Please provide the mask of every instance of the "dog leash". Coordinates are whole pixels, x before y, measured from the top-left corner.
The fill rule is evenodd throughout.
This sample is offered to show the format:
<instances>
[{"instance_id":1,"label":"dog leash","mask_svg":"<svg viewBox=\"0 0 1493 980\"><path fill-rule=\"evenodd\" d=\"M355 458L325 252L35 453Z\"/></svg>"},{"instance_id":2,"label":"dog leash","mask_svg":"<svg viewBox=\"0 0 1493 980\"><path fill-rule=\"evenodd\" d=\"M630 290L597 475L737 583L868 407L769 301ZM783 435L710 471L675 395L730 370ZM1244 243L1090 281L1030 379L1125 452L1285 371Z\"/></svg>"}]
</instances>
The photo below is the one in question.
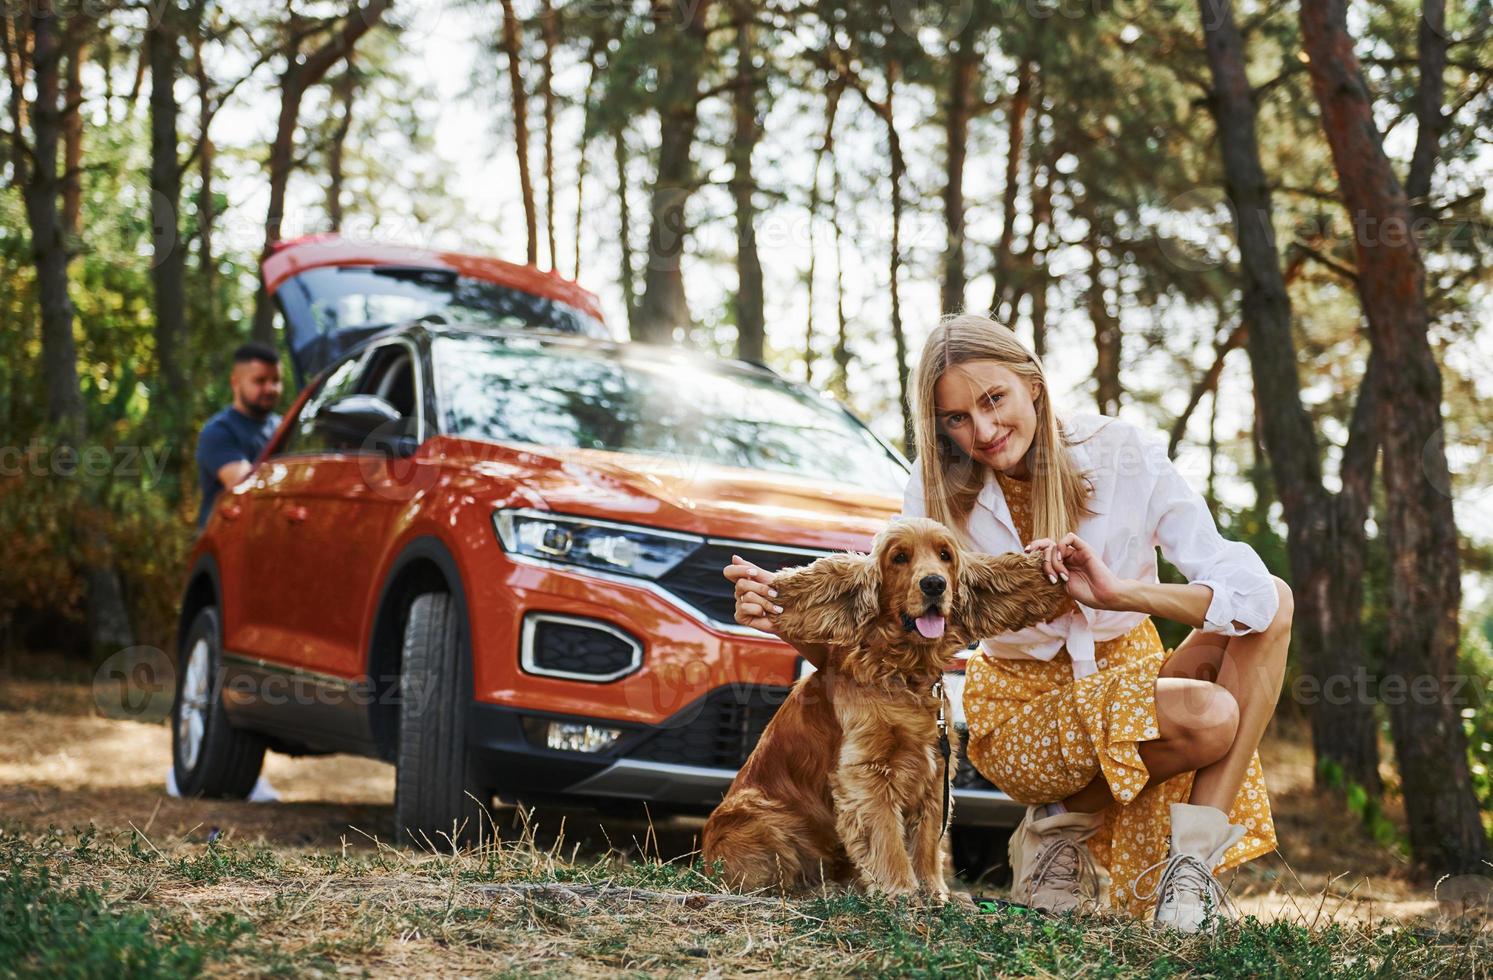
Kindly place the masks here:
<instances>
[{"instance_id":1,"label":"dog leash","mask_svg":"<svg viewBox=\"0 0 1493 980\"><path fill-rule=\"evenodd\" d=\"M946 833L950 815L950 792L949 769L951 754L951 748L945 711L945 703L943 682L941 678L933 683L932 694L938 699L937 717L936 722L939 735L939 750L942 758L943 768L942 789L942 817L940 838Z\"/></svg>"}]
</instances>

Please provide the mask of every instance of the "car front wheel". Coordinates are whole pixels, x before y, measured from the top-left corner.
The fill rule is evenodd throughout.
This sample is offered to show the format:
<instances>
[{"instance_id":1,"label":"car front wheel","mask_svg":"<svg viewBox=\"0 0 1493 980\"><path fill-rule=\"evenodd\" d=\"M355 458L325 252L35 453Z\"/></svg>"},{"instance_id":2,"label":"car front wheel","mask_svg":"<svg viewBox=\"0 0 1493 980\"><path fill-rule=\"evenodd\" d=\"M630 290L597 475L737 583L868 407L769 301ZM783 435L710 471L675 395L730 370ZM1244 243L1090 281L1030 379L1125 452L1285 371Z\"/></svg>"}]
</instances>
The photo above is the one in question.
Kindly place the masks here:
<instances>
[{"instance_id":1,"label":"car front wheel","mask_svg":"<svg viewBox=\"0 0 1493 980\"><path fill-rule=\"evenodd\" d=\"M471 662L459 607L451 594L439 592L418 595L411 604L403 639L400 681L395 807L396 835L398 842L436 848L475 844L491 834L491 817L487 810L492 794L474 778L466 740L467 707L471 696Z\"/></svg>"},{"instance_id":2,"label":"car front wheel","mask_svg":"<svg viewBox=\"0 0 1493 980\"><path fill-rule=\"evenodd\" d=\"M246 798L253 789L262 768L266 746L260 735L231 727L225 713L221 689L221 630L217 608L207 606L196 615L182 645L171 719L174 781L182 797Z\"/></svg>"}]
</instances>

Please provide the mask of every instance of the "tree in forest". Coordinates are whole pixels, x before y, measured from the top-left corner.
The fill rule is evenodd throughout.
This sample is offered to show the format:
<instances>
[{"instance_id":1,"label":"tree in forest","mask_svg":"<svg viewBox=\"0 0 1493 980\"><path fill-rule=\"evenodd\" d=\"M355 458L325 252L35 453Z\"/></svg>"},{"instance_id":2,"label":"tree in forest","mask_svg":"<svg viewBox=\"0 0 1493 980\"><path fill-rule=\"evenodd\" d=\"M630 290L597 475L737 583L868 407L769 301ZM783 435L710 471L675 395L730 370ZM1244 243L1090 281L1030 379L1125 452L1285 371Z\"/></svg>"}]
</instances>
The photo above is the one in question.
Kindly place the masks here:
<instances>
[{"instance_id":1,"label":"tree in forest","mask_svg":"<svg viewBox=\"0 0 1493 980\"><path fill-rule=\"evenodd\" d=\"M1415 235L1411 205L1384 148L1342 0L1302 0L1299 20L1309 73L1352 230L1358 290L1375 358L1394 368L1372 372L1386 496L1385 534L1390 556L1390 609L1386 664L1389 674L1417 687L1428 678L1438 694L1435 698L1396 698L1388 706L1414 857L1430 872L1480 872L1490 852L1472 789L1459 707L1453 700L1459 640L1460 564L1447 461L1442 438L1442 378L1428 335L1425 268ZM1440 102L1440 82L1431 80L1426 100ZM1421 70L1438 74L1441 63L1435 58Z\"/></svg>"},{"instance_id":2,"label":"tree in forest","mask_svg":"<svg viewBox=\"0 0 1493 980\"><path fill-rule=\"evenodd\" d=\"M965 175L971 124L984 106L980 91L984 22L972 16L951 38L946 59L947 71L941 108L944 126L945 169L943 202L946 239L942 261L942 280L940 286L941 311L947 313L964 311L967 282Z\"/></svg>"},{"instance_id":3,"label":"tree in forest","mask_svg":"<svg viewBox=\"0 0 1493 980\"><path fill-rule=\"evenodd\" d=\"M522 57L522 30L513 0L502 0L501 46L505 56L511 96L510 104L520 184L520 195L524 213L526 240L526 262L531 265L537 264L538 248L536 207L530 168L528 144L528 94L523 80Z\"/></svg>"},{"instance_id":4,"label":"tree in forest","mask_svg":"<svg viewBox=\"0 0 1493 980\"><path fill-rule=\"evenodd\" d=\"M1038 355L1046 354L1050 295L1057 290L1067 308L1084 312L1093 328L1094 367L1092 389L1098 411L1116 414L1124 396L1126 310L1164 315L1164 304L1208 307L1215 281L1178 267L1159 243L1150 213L1168 210L1168 201L1194 187L1205 147L1187 118L1189 100L1185 82L1170 70L1189 50L1164 11L1153 8L1117 9L1081 18L1060 18L1040 10L1008 11L992 37L1010 66L998 104L1006 127L1002 158L986 167L1000 174L997 237L990 245L990 311L1014 329L1027 322ZM1054 251L1063 255L1070 274L1059 281L1048 270ZM1165 52L1165 58L1142 49L1149 44Z\"/></svg>"},{"instance_id":5,"label":"tree in forest","mask_svg":"<svg viewBox=\"0 0 1493 980\"><path fill-rule=\"evenodd\" d=\"M856 4L826 4L817 9L826 41L818 55L821 66L854 92L885 132L890 220L887 275L888 324L895 362L897 399L902 425L901 443L910 449L913 444L910 396L910 349L902 306L902 284L905 256L902 236L907 207L905 184L908 167L897 118L896 99L899 84L910 61L922 62L924 53L918 41L901 30L889 8L864 8Z\"/></svg>"},{"instance_id":6,"label":"tree in forest","mask_svg":"<svg viewBox=\"0 0 1493 980\"><path fill-rule=\"evenodd\" d=\"M1242 329L1247 341L1262 432L1287 527L1293 591L1304 614L1297 617L1293 639L1317 688L1309 706L1314 751L1319 760L1331 760L1354 782L1376 795L1379 791L1377 728L1371 702L1331 694L1363 668L1363 639L1360 624L1367 545L1366 523L1378 444L1375 398L1377 387L1366 368L1340 464L1340 490L1333 494L1323 483L1319 439L1302 401L1291 305L1275 235L1271 196L1258 148L1256 98L1247 76L1245 43L1235 21L1230 0L1201 0L1202 23L1213 82L1209 105L1216 120L1227 195L1232 208L1240 257ZM1327 771L1318 765L1319 782Z\"/></svg>"},{"instance_id":7,"label":"tree in forest","mask_svg":"<svg viewBox=\"0 0 1493 980\"><path fill-rule=\"evenodd\" d=\"M698 180L692 159L702 97L701 86L711 56L707 43L715 7L711 0L682 4L653 0L650 13L656 82L653 106L659 121L659 142L655 175L649 196L649 232L642 292L634 321L635 339L657 343L671 343L677 331L685 331L692 323L681 266L688 230L685 209Z\"/></svg>"},{"instance_id":8,"label":"tree in forest","mask_svg":"<svg viewBox=\"0 0 1493 980\"><path fill-rule=\"evenodd\" d=\"M759 364L765 361L765 324L762 267L757 247L756 231L757 211L752 199L757 187L751 159L762 134L758 119L757 94L761 83L755 61L757 47L754 5L744 0L737 0L732 9L734 18L735 76L732 96L733 116L733 134L730 153L732 168L731 188L735 212L737 286L734 303L737 333L736 356Z\"/></svg>"},{"instance_id":9,"label":"tree in forest","mask_svg":"<svg viewBox=\"0 0 1493 980\"><path fill-rule=\"evenodd\" d=\"M49 0L39 0L27 9L7 11L0 27L10 92L11 175L24 201L39 299L46 416L56 454L76 454L88 439L88 420L79 384L73 303L69 295L69 248L62 204L65 177L59 170L59 150L70 115L80 112L80 105L63 103L63 60L67 50L80 51L79 33L89 28L89 19L78 15L62 21ZM82 567L91 642L95 652L108 653L134 644L134 633L107 533L95 523L83 527ZM84 497L97 506L97 495L90 484Z\"/></svg>"},{"instance_id":10,"label":"tree in forest","mask_svg":"<svg viewBox=\"0 0 1493 980\"><path fill-rule=\"evenodd\" d=\"M326 204L329 232L340 233L343 229L344 214L343 193L346 172L347 139L352 127L355 106L360 83L359 71L356 57L350 52L341 71L331 85L337 105L336 121L327 141L327 179Z\"/></svg>"},{"instance_id":11,"label":"tree in forest","mask_svg":"<svg viewBox=\"0 0 1493 980\"><path fill-rule=\"evenodd\" d=\"M562 25L552 0L542 0L540 22L542 38L540 92L542 108L545 187L545 216L547 248L550 270L559 269L557 237L555 150L556 101L554 87L554 57L558 44Z\"/></svg>"},{"instance_id":12,"label":"tree in forest","mask_svg":"<svg viewBox=\"0 0 1493 980\"><path fill-rule=\"evenodd\" d=\"M417 210L429 204L419 192L427 186L438 200L445 192L432 173L429 96L399 61L405 42L393 31L370 32L335 72L328 75L322 88L328 97L306 107L302 114L301 169L322 186L327 231L344 233L346 223L355 216L359 221L357 233L366 233L390 215L389 200L415 197L410 206ZM402 144L399 154L390 154L389 149L396 135ZM391 167L391 157L399 163Z\"/></svg>"},{"instance_id":13,"label":"tree in forest","mask_svg":"<svg viewBox=\"0 0 1493 980\"><path fill-rule=\"evenodd\" d=\"M151 78L150 112L151 140L150 179L154 234L152 272L154 299L156 355L160 376L157 396L161 414L167 421L166 430L177 442L185 425L183 397L187 390L185 349L187 345L186 256L180 219L184 163L179 159L178 116L180 111L174 86L183 69L182 41L200 32L204 0L191 0L185 8L174 2L162 5L146 29L146 52Z\"/></svg>"},{"instance_id":14,"label":"tree in forest","mask_svg":"<svg viewBox=\"0 0 1493 980\"><path fill-rule=\"evenodd\" d=\"M807 304L803 356L805 381L813 384L816 356L816 287L818 279L818 240L813 231L822 209L827 211L834 247L836 330L832 356L835 367L828 381L828 388L843 400L846 396L846 372L849 362L848 339L848 319L845 306L843 232L840 215L839 170L835 155L835 128L845 87L843 77L829 72L824 90L824 118L822 136L815 150L807 208L810 225L808 266L805 274ZM822 185L822 173L827 162L831 172L829 194L825 196Z\"/></svg>"},{"instance_id":15,"label":"tree in forest","mask_svg":"<svg viewBox=\"0 0 1493 980\"><path fill-rule=\"evenodd\" d=\"M68 248L60 205L62 182L58 167L64 112L61 96L62 57L66 46L64 31L82 29L78 20L65 25L47 0L40 0L30 12L6 12L3 39L8 73L12 180L24 200L35 266L41 318L41 340L48 420L67 441L77 443L85 437L86 421L78 386L77 350L73 334L73 306L68 293ZM27 80L35 90L34 97L27 99Z\"/></svg>"},{"instance_id":16,"label":"tree in forest","mask_svg":"<svg viewBox=\"0 0 1493 980\"><path fill-rule=\"evenodd\" d=\"M324 21L314 21L292 11L283 26L284 36L278 47L284 65L279 72L279 107L275 133L267 161L269 196L262 258L267 258L281 237L289 178L295 163L294 149L302 102L307 91L322 80L331 69L350 55L361 38L380 23L394 0L365 0L342 17ZM274 344L273 318L274 309L262 287L256 294L252 331L254 338L261 343Z\"/></svg>"}]
</instances>

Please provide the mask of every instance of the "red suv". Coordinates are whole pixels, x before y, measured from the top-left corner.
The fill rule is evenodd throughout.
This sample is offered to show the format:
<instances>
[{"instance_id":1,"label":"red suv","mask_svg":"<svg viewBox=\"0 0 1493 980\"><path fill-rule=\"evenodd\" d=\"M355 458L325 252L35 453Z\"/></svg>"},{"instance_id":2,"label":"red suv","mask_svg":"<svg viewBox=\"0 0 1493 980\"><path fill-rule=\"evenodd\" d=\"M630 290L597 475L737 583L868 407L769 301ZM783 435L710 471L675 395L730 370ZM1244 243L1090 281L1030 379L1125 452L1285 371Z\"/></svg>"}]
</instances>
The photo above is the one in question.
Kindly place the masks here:
<instances>
[{"instance_id":1,"label":"red suv","mask_svg":"<svg viewBox=\"0 0 1493 980\"><path fill-rule=\"evenodd\" d=\"M291 754L353 752L396 764L395 834L404 838L476 831L478 806L494 797L648 800L658 808L705 811L715 804L805 665L788 644L732 622L733 594L721 571L734 552L770 569L798 565L835 550L862 549L898 507L909 464L835 401L760 366L611 340L592 295L560 278L490 259L318 240L285 246L264 264L265 282L282 309L297 377L309 379L249 478L221 495L194 551L181 606L178 683L172 723L175 779L186 795L243 796L254 785L266 748ZM955 811L960 826L1014 823L1020 809L968 768L960 772Z\"/></svg>"}]
</instances>

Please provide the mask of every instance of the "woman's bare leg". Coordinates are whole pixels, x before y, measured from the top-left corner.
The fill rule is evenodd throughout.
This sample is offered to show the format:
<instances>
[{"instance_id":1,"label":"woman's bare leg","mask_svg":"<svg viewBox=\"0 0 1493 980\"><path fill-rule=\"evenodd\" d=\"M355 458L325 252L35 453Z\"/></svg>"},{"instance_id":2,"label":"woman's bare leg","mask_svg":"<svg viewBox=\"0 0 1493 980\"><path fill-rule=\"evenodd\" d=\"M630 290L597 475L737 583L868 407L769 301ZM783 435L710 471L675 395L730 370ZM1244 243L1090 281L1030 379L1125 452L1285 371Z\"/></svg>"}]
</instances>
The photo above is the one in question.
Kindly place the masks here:
<instances>
[{"instance_id":1,"label":"woman's bare leg","mask_svg":"<svg viewBox=\"0 0 1493 980\"><path fill-rule=\"evenodd\" d=\"M1222 758L1199 769L1192 788L1190 802L1230 812L1241 788L1251 760L1276 709L1283 682L1289 645L1294 603L1289 587L1277 579L1281 600L1276 617L1264 631L1225 638L1215 634L1202 634L1201 646L1216 646L1219 640L1223 645L1217 671L1217 683L1232 694L1239 707L1239 725L1232 745Z\"/></svg>"},{"instance_id":2,"label":"woman's bare leg","mask_svg":"<svg viewBox=\"0 0 1493 980\"><path fill-rule=\"evenodd\" d=\"M1238 711L1231 695L1220 685L1192 678L1160 676L1157 681L1156 702L1159 738L1140 743L1138 749L1150 775L1147 785L1151 786L1184 772L1193 771L1222 759L1236 739ZM1103 776L1099 774L1086 786L1063 801L1068 810L1076 812L1097 812L1111 806L1115 801Z\"/></svg>"},{"instance_id":3,"label":"woman's bare leg","mask_svg":"<svg viewBox=\"0 0 1493 980\"><path fill-rule=\"evenodd\" d=\"M1138 750L1151 775L1148 787L1187 771L1197 770L1188 802L1229 812L1240 790L1251 759L1276 708L1284 676L1294 605L1291 589L1277 578L1281 601L1275 620L1262 632L1230 637L1194 629L1164 664L1157 681L1157 712L1161 738L1141 743ZM1095 813L1115 803L1102 774L1063 802L1069 810ZM1212 688L1223 688L1237 705L1237 723L1226 749L1216 755L1218 731Z\"/></svg>"}]
</instances>

